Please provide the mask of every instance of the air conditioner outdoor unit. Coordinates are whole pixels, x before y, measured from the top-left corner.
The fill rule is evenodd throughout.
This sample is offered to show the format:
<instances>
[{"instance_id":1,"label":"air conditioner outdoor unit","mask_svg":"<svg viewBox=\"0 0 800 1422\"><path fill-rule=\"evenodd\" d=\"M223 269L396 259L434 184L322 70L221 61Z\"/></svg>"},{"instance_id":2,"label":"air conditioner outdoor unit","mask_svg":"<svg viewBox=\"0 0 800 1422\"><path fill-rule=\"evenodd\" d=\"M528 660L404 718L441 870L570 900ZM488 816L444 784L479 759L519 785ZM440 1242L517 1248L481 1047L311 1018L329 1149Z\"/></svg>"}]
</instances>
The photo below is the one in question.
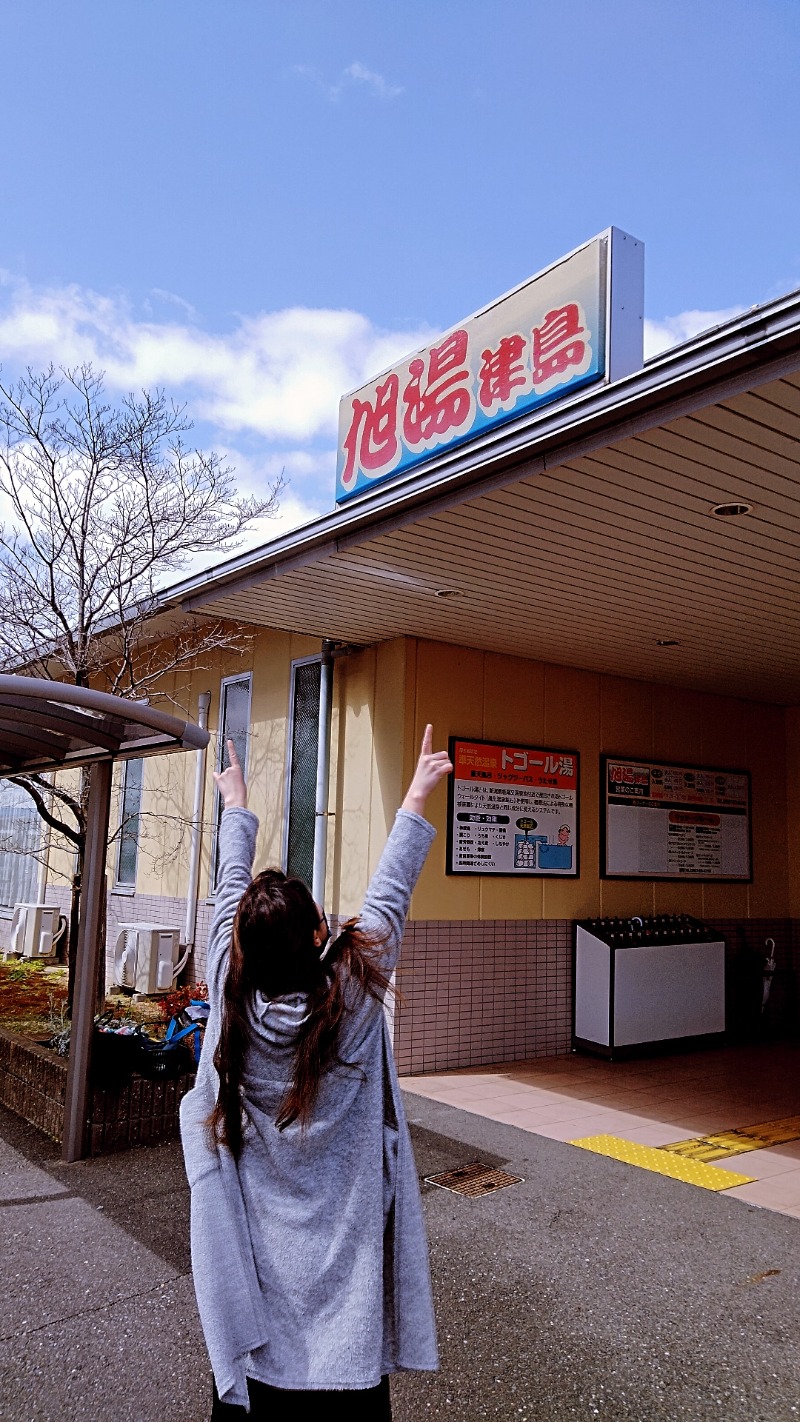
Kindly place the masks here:
<instances>
[{"instance_id":1,"label":"air conditioner outdoor unit","mask_svg":"<svg viewBox=\"0 0 800 1422\"><path fill-rule=\"evenodd\" d=\"M54 950L54 937L59 927L60 913L59 908L32 903L19 903L14 908L11 927L10 954L21 954L24 958L39 959L52 957Z\"/></svg>"},{"instance_id":2,"label":"air conditioner outdoor unit","mask_svg":"<svg viewBox=\"0 0 800 1422\"><path fill-rule=\"evenodd\" d=\"M179 929L150 923L120 924L114 952L114 985L148 995L170 992L181 966L179 959Z\"/></svg>"}]
</instances>

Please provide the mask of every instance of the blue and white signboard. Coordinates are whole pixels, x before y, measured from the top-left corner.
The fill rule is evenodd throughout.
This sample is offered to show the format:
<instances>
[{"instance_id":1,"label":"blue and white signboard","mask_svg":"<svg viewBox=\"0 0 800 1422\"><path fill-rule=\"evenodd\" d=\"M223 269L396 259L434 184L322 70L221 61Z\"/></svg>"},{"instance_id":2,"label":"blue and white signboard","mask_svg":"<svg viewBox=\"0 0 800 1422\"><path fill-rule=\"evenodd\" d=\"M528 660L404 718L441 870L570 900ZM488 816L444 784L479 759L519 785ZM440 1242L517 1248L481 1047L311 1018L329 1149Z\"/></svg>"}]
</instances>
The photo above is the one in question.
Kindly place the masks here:
<instances>
[{"instance_id":1,"label":"blue and white signboard","mask_svg":"<svg viewBox=\"0 0 800 1422\"><path fill-rule=\"evenodd\" d=\"M395 478L444 449L472 440L493 426L575 393L589 383L620 378L641 366L643 319L643 244L613 227L340 401L336 499L339 503L389 478Z\"/></svg>"}]
</instances>

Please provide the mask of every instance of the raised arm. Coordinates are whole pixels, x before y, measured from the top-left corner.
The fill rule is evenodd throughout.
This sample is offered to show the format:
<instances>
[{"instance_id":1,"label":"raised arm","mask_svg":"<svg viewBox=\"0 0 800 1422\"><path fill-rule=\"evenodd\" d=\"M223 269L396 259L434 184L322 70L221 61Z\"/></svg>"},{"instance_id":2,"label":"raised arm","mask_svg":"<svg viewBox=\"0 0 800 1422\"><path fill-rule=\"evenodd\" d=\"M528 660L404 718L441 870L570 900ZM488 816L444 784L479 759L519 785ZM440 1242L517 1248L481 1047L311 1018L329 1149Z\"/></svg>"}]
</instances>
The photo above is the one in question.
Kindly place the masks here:
<instances>
[{"instance_id":1,"label":"raised arm","mask_svg":"<svg viewBox=\"0 0 800 1422\"><path fill-rule=\"evenodd\" d=\"M222 971L227 963L232 924L240 900L251 880L258 819L247 807L247 789L234 744L228 740L230 766L213 776L224 806L219 833L219 859L214 912L208 948L207 976L210 990L218 986Z\"/></svg>"},{"instance_id":2,"label":"raised arm","mask_svg":"<svg viewBox=\"0 0 800 1422\"><path fill-rule=\"evenodd\" d=\"M406 917L412 892L424 863L435 832L424 816L427 801L431 792L453 769L446 751L434 752L432 748L432 725L427 725L424 735L420 755L413 779L401 807L383 853L370 883L360 917L360 924L368 932L373 931L385 941L385 964L388 971L393 970L398 956Z\"/></svg>"}]
</instances>

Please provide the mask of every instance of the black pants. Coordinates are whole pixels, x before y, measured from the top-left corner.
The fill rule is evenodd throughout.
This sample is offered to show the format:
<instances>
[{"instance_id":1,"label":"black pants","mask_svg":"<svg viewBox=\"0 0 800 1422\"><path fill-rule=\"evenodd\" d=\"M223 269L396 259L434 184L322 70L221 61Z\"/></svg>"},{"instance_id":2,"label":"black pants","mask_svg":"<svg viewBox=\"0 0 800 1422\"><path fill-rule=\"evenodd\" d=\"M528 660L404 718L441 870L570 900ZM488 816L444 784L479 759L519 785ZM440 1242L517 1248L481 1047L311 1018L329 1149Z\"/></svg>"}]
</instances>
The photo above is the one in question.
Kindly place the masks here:
<instances>
[{"instance_id":1,"label":"black pants","mask_svg":"<svg viewBox=\"0 0 800 1422\"><path fill-rule=\"evenodd\" d=\"M388 1376L377 1387L364 1390L330 1391L291 1391L279 1389L248 1378L250 1406L249 1422L391 1422L392 1417ZM221 1403L214 1384L211 1422L244 1422L248 1415L243 1407Z\"/></svg>"}]
</instances>

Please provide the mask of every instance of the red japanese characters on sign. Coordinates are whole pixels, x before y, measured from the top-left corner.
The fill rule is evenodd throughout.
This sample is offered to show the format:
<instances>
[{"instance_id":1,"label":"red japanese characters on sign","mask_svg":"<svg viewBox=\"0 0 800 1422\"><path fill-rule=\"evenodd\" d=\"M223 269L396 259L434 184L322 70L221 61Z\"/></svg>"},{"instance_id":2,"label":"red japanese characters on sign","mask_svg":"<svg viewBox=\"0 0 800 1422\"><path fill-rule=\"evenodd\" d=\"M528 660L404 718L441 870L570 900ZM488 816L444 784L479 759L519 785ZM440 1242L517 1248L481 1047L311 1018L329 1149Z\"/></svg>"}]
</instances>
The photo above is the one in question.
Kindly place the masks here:
<instances>
[{"instance_id":1,"label":"red japanese characters on sign","mask_svg":"<svg viewBox=\"0 0 800 1422\"><path fill-rule=\"evenodd\" d=\"M470 432L478 410L489 418L511 410L525 395L541 394L586 372L592 357L592 342L580 303L572 302L546 313L542 321L525 333L518 331L502 336L494 347L472 348L469 331L461 327L425 353L410 360L405 373L391 372L367 393L352 397L349 422L341 441L343 456L339 479L345 491L354 486L360 473L371 478L394 471L406 450L415 453L431 450Z\"/></svg>"},{"instance_id":2,"label":"red japanese characters on sign","mask_svg":"<svg viewBox=\"0 0 800 1422\"><path fill-rule=\"evenodd\" d=\"M339 503L389 477L394 479L430 457L484 435L492 425L524 415L596 381L620 377L641 365L643 244L612 227L428 343L343 397L340 404L336 496Z\"/></svg>"},{"instance_id":3,"label":"red japanese characters on sign","mask_svg":"<svg viewBox=\"0 0 800 1422\"><path fill-rule=\"evenodd\" d=\"M409 364L409 380L403 392L404 412L402 426L403 439L411 450L435 446L445 436L452 438L470 427L474 414L474 400L471 371L466 365L469 338L466 330L461 329L454 332L439 345L430 348L427 372L423 358L415 358Z\"/></svg>"},{"instance_id":4,"label":"red japanese characters on sign","mask_svg":"<svg viewBox=\"0 0 800 1422\"><path fill-rule=\"evenodd\" d=\"M541 394L588 368L591 352L584 317L577 302L573 302L547 313L541 325L534 327L532 335L532 382L535 390Z\"/></svg>"},{"instance_id":5,"label":"red japanese characters on sign","mask_svg":"<svg viewBox=\"0 0 800 1422\"><path fill-rule=\"evenodd\" d=\"M523 357L526 346L526 337L518 332L501 339L496 349L483 349L479 374L479 390L478 399L482 408L489 413L510 409L516 402L522 391L530 388L530 371Z\"/></svg>"},{"instance_id":6,"label":"red japanese characters on sign","mask_svg":"<svg viewBox=\"0 0 800 1422\"><path fill-rule=\"evenodd\" d=\"M649 771L625 764L609 764L609 779L611 783L633 785L648 785L650 780Z\"/></svg>"},{"instance_id":7,"label":"red japanese characters on sign","mask_svg":"<svg viewBox=\"0 0 800 1422\"><path fill-rule=\"evenodd\" d=\"M570 787L576 783L577 764L574 753L554 752L492 743L457 741L455 751L455 779L476 776L499 783L511 783L537 785L556 785Z\"/></svg>"},{"instance_id":8,"label":"red japanese characters on sign","mask_svg":"<svg viewBox=\"0 0 800 1422\"><path fill-rule=\"evenodd\" d=\"M354 399L352 421L343 442L346 457L341 476L342 483L347 487L354 481L358 467L371 474L390 472L398 462L402 450L397 432L398 376L392 372L383 383L376 384L374 401Z\"/></svg>"}]
</instances>

